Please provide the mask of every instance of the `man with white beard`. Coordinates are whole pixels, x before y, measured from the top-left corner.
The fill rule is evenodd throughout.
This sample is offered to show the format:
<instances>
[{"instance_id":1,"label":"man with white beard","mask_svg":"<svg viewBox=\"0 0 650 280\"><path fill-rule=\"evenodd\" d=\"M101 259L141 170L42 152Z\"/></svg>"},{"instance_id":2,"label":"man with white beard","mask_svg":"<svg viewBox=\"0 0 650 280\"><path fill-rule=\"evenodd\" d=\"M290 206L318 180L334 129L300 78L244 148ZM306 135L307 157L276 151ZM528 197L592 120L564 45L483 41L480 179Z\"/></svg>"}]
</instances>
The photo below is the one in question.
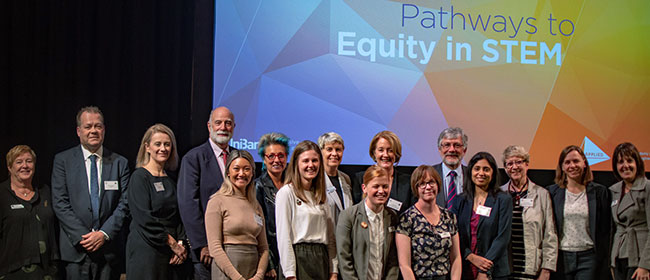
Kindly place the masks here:
<instances>
[{"instance_id":1,"label":"man with white beard","mask_svg":"<svg viewBox=\"0 0 650 280\"><path fill-rule=\"evenodd\" d=\"M443 130L439 135L437 144L442 162L433 166L442 178L443 184L440 188L435 202L441 207L450 209L456 196L462 193L463 182L463 178L466 173L466 166L462 165L462 160L467 150L467 145L468 137L464 133L462 129L458 127L450 127Z\"/></svg>"},{"instance_id":2,"label":"man with white beard","mask_svg":"<svg viewBox=\"0 0 650 280\"><path fill-rule=\"evenodd\" d=\"M178 205L184 227L189 240L195 275L195 279L211 279L210 266L212 262L207 245L204 217L206 206L209 199L221 186L225 177L225 167L228 154L236 148L227 145L232 137L235 124L233 113L227 107L218 107L211 112L207 127L211 136L207 142L189 151L182 159L177 186Z\"/></svg>"}]
</instances>

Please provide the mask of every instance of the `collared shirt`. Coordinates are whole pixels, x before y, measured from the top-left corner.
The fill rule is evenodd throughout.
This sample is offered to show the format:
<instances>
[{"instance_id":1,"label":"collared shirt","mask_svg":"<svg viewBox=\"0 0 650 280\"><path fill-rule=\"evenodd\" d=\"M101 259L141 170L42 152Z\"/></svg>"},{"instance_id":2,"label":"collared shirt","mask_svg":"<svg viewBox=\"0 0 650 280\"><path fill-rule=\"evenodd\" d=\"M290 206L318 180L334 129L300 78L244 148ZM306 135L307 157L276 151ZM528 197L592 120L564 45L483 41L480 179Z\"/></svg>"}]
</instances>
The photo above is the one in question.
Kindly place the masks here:
<instances>
[{"instance_id":1,"label":"collared shirt","mask_svg":"<svg viewBox=\"0 0 650 280\"><path fill-rule=\"evenodd\" d=\"M208 142L209 142L219 165L223 178L225 178L225 160L223 160L223 155L222 157L223 150L215 143L214 143L210 138ZM229 148L226 148L226 153L230 153Z\"/></svg>"},{"instance_id":2,"label":"collared shirt","mask_svg":"<svg viewBox=\"0 0 650 280\"><path fill-rule=\"evenodd\" d=\"M376 213L369 208L364 200L364 204L369 223L369 238L370 244L369 248L368 269L368 275L367 279L381 279L382 275L382 250L384 242L384 236L383 217L382 212Z\"/></svg>"},{"instance_id":3,"label":"collared shirt","mask_svg":"<svg viewBox=\"0 0 650 280\"><path fill-rule=\"evenodd\" d=\"M97 173L98 178L97 178L99 186L99 194L102 190L101 181L102 183L102 169L103 165L102 161L103 155L103 146L100 146L96 153L92 153L88 150L82 145L81 146L85 164L88 183L88 189L90 194L91 188L90 184L91 180L91 165L92 161L89 157L93 154L97 156L96 162L98 175Z\"/></svg>"},{"instance_id":4,"label":"collared shirt","mask_svg":"<svg viewBox=\"0 0 650 280\"><path fill-rule=\"evenodd\" d=\"M292 184L287 184L280 188L276 195L276 207L275 211L276 219L276 223L277 241L282 271L285 277L295 277L297 269L295 255L293 249L293 245L300 243L310 243L327 245L330 259L330 268L332 273L338 273L338 261L336 255L336 244L333 220L331 214L330 208L326 203L322 204L314 204L314 193L310 191L303 191L307 202L297 197Z\"/></svg>"},{"instance_id":5,"label":"collared shirt","mask_svg":"<svg viewBox=\"0 0 650 280\"><path fill-rule=\"evenodd\" d=\"M452 171L446 164L442 163L442 170L443 174L439 174L441 175L443 180L445 198L447 194L450 182L451 182L451 177L450 172ZM463 177L462 164L458 164L460 165L454 170L452 170L456 172L455 185L456 183L456 194L458 195L462 193L463 191L462 185L463 181Z\"/></svg>"}]
</instances>

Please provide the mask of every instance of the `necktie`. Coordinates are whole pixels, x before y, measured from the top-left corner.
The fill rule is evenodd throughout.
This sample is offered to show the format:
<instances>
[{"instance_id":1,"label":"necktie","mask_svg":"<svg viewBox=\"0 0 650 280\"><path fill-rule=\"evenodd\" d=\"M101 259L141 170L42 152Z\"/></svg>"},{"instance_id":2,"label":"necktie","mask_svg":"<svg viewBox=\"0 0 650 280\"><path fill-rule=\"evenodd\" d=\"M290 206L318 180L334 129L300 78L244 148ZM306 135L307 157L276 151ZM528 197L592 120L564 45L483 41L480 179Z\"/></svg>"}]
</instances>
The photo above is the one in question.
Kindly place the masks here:
<instances>
[{"instance_id":1,"label":"necktie","mask_svg":"<svg viewBox=\"0 0 650 280\"><path fill-rule=\"evenodd\" d=\"M227 163L227 161L228 151L226 150L222 150L221 157L221 158L223 162L224 167L226 167Z\"/></svg>"},{"instance_id":2,"label":"necktie","mask_svg":"<svg viewBox=\"0 0 650 280\"><path fill-rule=\"evenodd\" d=\"M90 157L91 162L90 173L90 189L91 203L93 218L93 228L98 230L99 226L99 194L98 171L96 162L97 160L97 155L92 154Z\"/></svg>"},{"instance_id":3,"label":"necktie","mask_svg":"<svg viewBox=\"0 0 650 280\"><path fill-rule=\"evenodd\" d=\"M451 210L453 199L455 198L456 194L456 186L455 179L456 175L457 175L455 171L451 171L449 174L450 178L450 182L448 187L447 200L447 208Z\"/></svg>"},{"instance_id":4,"label":"necktie","mask_svg":"<svg viewBox=\"0 0 650 280\"><path fill-rule=\"evenodd\" d=\"M226 174L227 162L228 151L224 149L221 153L220 156L220 160L222 160L223 164L222 175L225 179Z\"/></svg>"}]
</instances>

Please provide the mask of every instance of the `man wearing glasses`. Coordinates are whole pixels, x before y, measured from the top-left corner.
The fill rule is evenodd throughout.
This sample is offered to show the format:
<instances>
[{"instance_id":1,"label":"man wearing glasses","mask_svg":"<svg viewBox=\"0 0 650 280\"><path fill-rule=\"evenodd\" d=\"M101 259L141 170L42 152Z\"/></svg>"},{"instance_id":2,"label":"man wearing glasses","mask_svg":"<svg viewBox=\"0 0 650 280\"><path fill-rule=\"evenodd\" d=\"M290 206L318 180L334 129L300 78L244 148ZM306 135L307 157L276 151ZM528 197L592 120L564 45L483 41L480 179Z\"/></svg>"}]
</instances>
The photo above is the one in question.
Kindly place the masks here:
<instances>
[{"instance_id":1,"label":"man wearing glasses","mask_svg":"<svg viewBox=\"0 0 650 280\"><path fill-rule=\"evenodd\" d=\"M207 127L210 134L209 139L206 143L192 149L182 159L177 186L178 204L182 220L190 243L191 253L195 274L195 279L211 279L210 267L212 260L209 254L207 243L204 220L204 215L207 203L211 195L215 193L221 186L225 177L225 167L228 154L236 148L227 145L232 137L235 124L233 113L227 107L218 107L211 112Z\"/></svg>"},{"instance_id":2,"label":"man wearing glasses","mask_svg":"<svg viewBox=\"0 0 650 280\"><path fill-rule=\"evenodd\" d=\"M442 162L433 166L434 168L442 178L443 186L438 193L435 203L444 208L450 209L457 195L462 194L463 180L467 166L462 165L462 160L467 150L467 145L468 137L464 133L462 129L458 127L450 127L443 130L439 135L437 144Z\"/></svg>"}]
</instances>

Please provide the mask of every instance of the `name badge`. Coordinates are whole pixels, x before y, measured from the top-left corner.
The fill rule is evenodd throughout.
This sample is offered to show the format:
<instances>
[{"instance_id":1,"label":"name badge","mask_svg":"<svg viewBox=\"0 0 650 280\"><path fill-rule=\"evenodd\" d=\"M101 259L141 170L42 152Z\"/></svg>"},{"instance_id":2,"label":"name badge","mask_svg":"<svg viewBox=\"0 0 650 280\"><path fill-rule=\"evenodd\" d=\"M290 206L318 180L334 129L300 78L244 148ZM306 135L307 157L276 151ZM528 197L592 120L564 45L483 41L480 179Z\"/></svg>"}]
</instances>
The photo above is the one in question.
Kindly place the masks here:
<instances>
[{"instance_id":1,"label":"name badge","mask_svg":"<svg viewBox=\"0 0 650 280\"><path fill-rule=\"evenodd\" d=\"M440 233L441 238L450 238L451 236L449 232L444 232Z\"/></svg>"},{"instance_id":2,"label":"name badge","mask_svg":"<svg viewBox=\"0 0 650 280\"><path fill-rule=\"evenodd\" d=\"M396 211L399 211L401 208L402 204L403 203L399 201L392 198L390 198L386 206Z\"/></svg>"},{"instance_id":3,"label":"name badge","mask_svg":"<svg viewBox=\"0 0 650 280\"><path fill-rule=\"evenodd\" d=\"M520 199L520 206L525 207L533 207L534 203L534 199L532 198L524 198Z\"/></svg>"},{"instance_id":4,"label":"name badge","mask_svg":"<svg viewBox=\"0 0 650 280\"><path fill-rule=\"evenodd\" d=\"M23 209L25 208L24 205L20 204L14 204L10 205L10 206L12 210Z\"/></svg>"},{"instance_id":5,"label":"name badge","mask_svg":"<svg viewBox=\"0 0 650 280\"><path fill-rule=\"evenodd\" d=\"M614 200L613 202L612 200L611 207L612 207L616 206L618 202L618 200Z\"/></svg>"},{"instance_id":6,"label":"name badge","mask_svg":"<svg viewBox=\"0 0 650 280\"><path fill-rule=\"evenodd\" d=\"M491 207L487 207L482 205L479 205L477 208L476 212L477 214L482 216L489 217L491 212Z\"/></svg>"},{"instance_id":7,"label":"name badge","mask_svg":"<svg viewBox=\"0 0 650 280\"><path fill-rule=\"evenodd\" d=\"M159 192L161 192L165 190L164 186L162 182L154 182L154 186L156 191Z\"/></svg>"},{"instance_id":8,"label":"name badge","mask_svg":"<svg viewBox=\"0 0 650 280\"><path fill-rule=\"evenodd\" d=\"M119 190L118 182L116 181L104 181L104 189L107 190Z\"/></svg>"},{"instance_id":9,"label":"name badge","mask_svg":"<svg viewBox=\"0 0 650 280\"><path fill-rule=\"evenodd\" d=\"M388 228L388 232L391 233L395 231L395 227L393 226L389 226Z\"/></svg>"},{"instance_id":10,"label":"name badge","mask_svg":"<svg viewBox=\"0 0 650 280\"><path fill-rule=\"evenodd\" d=\"M255 222L260 226L263 226L263 221L262 217L256 214L255 213L254 218Z\"/></svg>"}]
</instances>

